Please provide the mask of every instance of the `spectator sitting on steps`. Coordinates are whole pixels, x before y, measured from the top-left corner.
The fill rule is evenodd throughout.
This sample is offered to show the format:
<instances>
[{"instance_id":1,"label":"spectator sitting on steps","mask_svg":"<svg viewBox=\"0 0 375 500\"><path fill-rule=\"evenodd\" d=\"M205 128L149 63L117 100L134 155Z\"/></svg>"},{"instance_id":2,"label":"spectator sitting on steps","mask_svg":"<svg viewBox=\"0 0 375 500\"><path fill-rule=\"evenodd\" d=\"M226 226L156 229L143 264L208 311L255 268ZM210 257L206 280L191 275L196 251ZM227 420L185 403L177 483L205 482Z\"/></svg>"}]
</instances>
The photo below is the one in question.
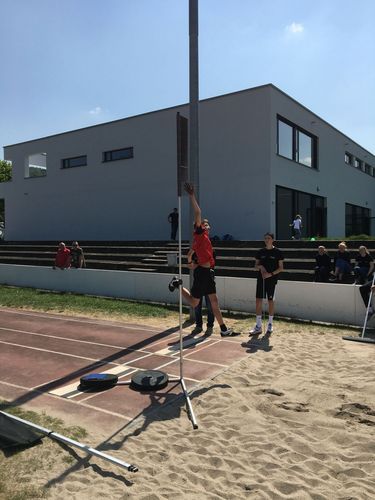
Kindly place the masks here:
<instances>
[{"instance_id":1,"label":"spectator sitting on steps","mask_svg":"<svg viewBox=\"0 0 375 500\"><path fill-rule=\"evenodd\" d=\"M81 268L85 267L85 261L83 251L78 242L73 240L72 245L70 252L71 256L71 266L74 268Z\"/></svg>"},{"instance_id":2,"label":"spectator sitting on steps","mask_svg":"<svg viewBox=\"0 0 375 500\"><path fill-rule=\"evenodd\" d=\"M327 282L331 271L331 259L327 252L326 248L323 246L318 246L318 252L315 257L316 262L315 271L315 282Z\"/></svg>"},{"instance_id":3,"label":"spectator sitting on steps","mask_svg":"<svg viewBox=\"0 0 375 500\"><path fill-rule=\"evenodd\" d=\"M374 263L373 259L365 246L360 246L358 253L355 257L356 264L354 268L354 272L356 280L356 284L364 284L371 279L372 274L374 270Z\"/></svg>"},{"instance_id":4,"label":"spectator sitting on steps","mask_svg":"<svg viewBox=\"0 0 375 500\"><path fill-rule=\"evenodd\" d=\"M329 280L335 282L342 281L344 276L350 275L352 271L351 260L351 256L348 250L347 251L347 246L345 242L341 242L338 246L338 250L334 258L334 263L335 269L334 274L334 278Z\"/></svg>"},{"instance_id":5,"label":"spectator sitting on steps","mask_svg":"<svg viewBox=\"0 0 375 500\"><path fill-rule=\"evenodd\" d=\"M70 255L70 251L66 246L64 242L60 242L58 248L55 258L55 262L53 268L58 268L62 270L66 269L70 267L71 258Z\"/></svg>"}]
</instances>

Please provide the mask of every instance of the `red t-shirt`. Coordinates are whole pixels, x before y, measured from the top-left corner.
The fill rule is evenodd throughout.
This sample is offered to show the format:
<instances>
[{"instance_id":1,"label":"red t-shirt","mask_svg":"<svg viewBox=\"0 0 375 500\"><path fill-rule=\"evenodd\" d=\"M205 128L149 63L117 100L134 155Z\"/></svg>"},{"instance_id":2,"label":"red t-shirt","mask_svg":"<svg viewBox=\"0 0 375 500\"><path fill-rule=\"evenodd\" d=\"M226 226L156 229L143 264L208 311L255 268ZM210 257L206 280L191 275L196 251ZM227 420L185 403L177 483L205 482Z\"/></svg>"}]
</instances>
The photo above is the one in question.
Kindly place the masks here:
<instances>
[{"instance_id":1,"label":"red t-shirt","mask_svg":"<svg viewBox=\"0 0 375 500\"><path fill-rule=\"evenodd\" d=\"M213 250L211 242L207 231L202 225L194 229L193 239L193 243L192 248L196 254L198 263L198 265L203 265L208 263L212 269L215 265L215 260L213 256Z\"/></svg>"},{"instance_id":2,"label":"red t-shirt","mask_svg":"<svg viewBox=\"0 0 375 500\"><path fill-rule=\"evenodd\" d=\"M69 261L70 251L68 248L63 248L65 249L58 249L55 260L55 265L58 267L67 267L68 261Z\"/></svg>"}]
</instances>

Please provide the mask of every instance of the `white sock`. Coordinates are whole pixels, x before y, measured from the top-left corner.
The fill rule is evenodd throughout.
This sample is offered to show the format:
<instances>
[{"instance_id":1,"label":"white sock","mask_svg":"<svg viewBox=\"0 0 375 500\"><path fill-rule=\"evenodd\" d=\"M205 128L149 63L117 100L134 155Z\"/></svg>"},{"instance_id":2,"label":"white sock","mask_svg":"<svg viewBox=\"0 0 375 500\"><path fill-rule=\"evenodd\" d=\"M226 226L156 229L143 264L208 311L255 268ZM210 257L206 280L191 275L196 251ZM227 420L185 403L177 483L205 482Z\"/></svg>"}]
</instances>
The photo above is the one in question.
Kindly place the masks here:
<instances>
[{"instance_id":1,"label":"white sock","mask_svg":"<svg viewBox=\"0 0 375 500\"><path fill-rule=\"evenodd\" d=\"M256 319L256 326L258 327L262 327L262 316L260 315L258 316L257 314Z\"/></svg>"},{"instance_id":2,"label":"white sock","mask_svg":"<svg viewBox=\"0 0 375 500\"><path fill-rule=\"evenodd\" d=\"M272 325L273 321L273 316L269 316L268 323Z\"/></svg>"}]
</instances>

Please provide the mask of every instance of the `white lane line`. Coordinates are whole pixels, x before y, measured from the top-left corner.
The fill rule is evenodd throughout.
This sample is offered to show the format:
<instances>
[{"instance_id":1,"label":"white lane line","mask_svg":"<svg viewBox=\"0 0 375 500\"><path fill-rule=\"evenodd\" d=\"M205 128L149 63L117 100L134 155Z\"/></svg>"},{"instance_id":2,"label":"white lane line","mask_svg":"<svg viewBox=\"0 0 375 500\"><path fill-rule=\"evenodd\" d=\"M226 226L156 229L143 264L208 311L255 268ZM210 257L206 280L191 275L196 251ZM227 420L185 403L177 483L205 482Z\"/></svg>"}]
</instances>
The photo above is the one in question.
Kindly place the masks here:
<instances>
[{"instance_id":1,"label":"white lane line","mask_svg":"<svg viewBox=\"0 0 375 500\"><path fill-rule=\"evenodd\" d=\"M82 359L93 362L97 362L98 360L92 358L65 353L62 352L45 349L34 347L27 346L19 344L2 341L0 339L0 343L6 345L14 346L37 351L46 352L51 354L55 354L63 356L72 357L80 359Z\"/></svg>"},{"instance_id":2,"label":"white lane line","mask_svg":"<svg viewBox=\"0 0 375 500\"><path fill-rule=\"evenodd\" d=\"M164 355L173 353L173 354L180 351L180 343L178 342L166 348L156 352L154 353L160 355ZM193 345L203 344L207 342L209 340L207 339L203 340L199 338L191 338L193 339L188 339L183 341L183 349Z\"/></svg>"},{"instance_id":3,"label":"white lane line","mask_svg":"<svg viewBox=\"0 0 375 500\"><path fill-rule=\"evenodd\" d=\"M100 326L109 326L124 329L136 330L149 331L155 333L160 332L160 329L147 326L131 326L126 324L120 325L116 323L106 322L106 320L95 321L91 319L87 318L76 318L68 316L59 316L46 313L29 312L21 311L17 311L6 309L1 309L0 314L5 313L23 316L33 316L39 318L49 319L63 321L70 321L78 323L88 324L92 324Z\"/></svg>"},{"instance_id":4,"label":"white lane line","mask_svg":"<svg viewBox=\"0 0 375 500\"><path fill-rule=\"evenodd\" d=\"M95 346L106 347L125 350L134 351L142 351L141 349L133 349L130 347L107 344L89 341L84 340L74 339L63 337L40 333L22 330L0 327L0 331L1 330L12 332L20 333L54 339L67 341L93 345ZM149 353L151 351L143 351L143 352Z\"/></svg>"},{"instance_id":5,"label":"white lane line","mask_svg":"<svg viewBox=\"0 0 375 500\"><path fill-rule=\"evenodd\" d=\"M66 394L68 394L76 390L80 383L80 379L79 379L74 382L70 384L48 392L52 394L62 397ZM111 374L115 375L124 374L124 372L130 371L128 366L125 370L123 365L119 365L121 366L116 366L104 371L100 372L102 374ZM85 392L83 391L77 391L80 392Z\"/></svg>"},{"instance_id":6,"label":"white lane line","mask_svg":"<svg viewBox=\"0 0 375 500\"><path fill-rule=\"evenodd\" d=\"M77 406L82 406L88 409L103 413L131 421L134 419L125 415L114 412L81 402L68 399L64 398L64 401ZM39 390L21 386L1 381L0 380L0 385L4 385L16 388L21 389L29 393L34 392L41 396L45 396L58 399L61 401L61 398ZM35 398L30 398L31 400Z\"/></svg>"},{"instance_id":7,"label":"white lane line","mask_svg":"<svg viewBox=\"0 0 375 500\"><path fill-rule=\"evenodd\" d=\"M131 369L129 372L119 377L119 379L126 378L127 378L134 373L140 370L136 369ZM81 399L80 401L84 402L93 398L97 396L99 394L97 393L92 393L86 397ZM71 396L67 396L69 399L73 397L75 397L79 394L75 394ZM87 391L82 391L85 392L89 392ZM81 393L82 395L82 392Z\"/></svg>"}]
</instances>

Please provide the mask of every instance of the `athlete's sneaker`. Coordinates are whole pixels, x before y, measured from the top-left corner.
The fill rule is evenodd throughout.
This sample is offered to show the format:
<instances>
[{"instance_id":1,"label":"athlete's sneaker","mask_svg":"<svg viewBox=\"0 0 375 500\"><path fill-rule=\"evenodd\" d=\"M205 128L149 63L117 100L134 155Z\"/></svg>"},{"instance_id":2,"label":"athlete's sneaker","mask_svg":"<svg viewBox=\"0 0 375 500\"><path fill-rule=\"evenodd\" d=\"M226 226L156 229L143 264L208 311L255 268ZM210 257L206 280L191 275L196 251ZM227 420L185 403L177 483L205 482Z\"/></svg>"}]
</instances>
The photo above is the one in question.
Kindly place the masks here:
<instances>
[{"instance_id":1,"label":"athlete's sneaker","mask_svg":"<svg viewBox=\"0 0 375 500\"><path fill-rule=\"evenodd\" d=\"M195 326L193 330L191 332L192 335L195 335L201 333L203 330L201 326Z\"/></svg>"},{"instance_id":2,"label":"athlete's sneaker","mask_svg":"<svg viewBox=\"0 0 375 500\"><path fill-rule=\"evenodd\" d=\"M267 327L266 334L271 334L273 331L273 325L272 323L268 323Z\"/></svg>"},{"instance_id":3,"label":"athlete's sneaker","mask_svg":"<svg viewBox=\"0 0 375 500\"><path fill-rule=\"evenodd\" d=\"M262 332L262 326L255 325L253 329L249 331L249 336L254 335L261 334Z\"/></svg>"},{"instance_id":4,"label":"athlete's sneaker","mask_svg":"<svg viewBox=\"0 0 375 500\"><path fill-rule=\"evenodd\" d=\"M205 336L209 336L213 334L213 327L207 327L206 331L204 333Z\"/></svg>"},{"instance_id":5,"label":"athlete's sneaker","mask_svg":"<svg viewBox=\"0 0 375 500\"><path fill-rule=\"evenodd\" d=\"M226 329L228 330L222 331L220 333L222 337L230 337L239 335L239 333L235 332L231 329Z\"/></svg>"},{"instance_id":6,"label":"athlete's sneaker","mask_svg":"<svg viewBox=\"0 0 375 500\"><path fill-rule=\"evenodd\" d=\"M175 276L174 276L168 285L169 290L172 292L179 287L179 279Z\"/></svg>"}]
</instances>

